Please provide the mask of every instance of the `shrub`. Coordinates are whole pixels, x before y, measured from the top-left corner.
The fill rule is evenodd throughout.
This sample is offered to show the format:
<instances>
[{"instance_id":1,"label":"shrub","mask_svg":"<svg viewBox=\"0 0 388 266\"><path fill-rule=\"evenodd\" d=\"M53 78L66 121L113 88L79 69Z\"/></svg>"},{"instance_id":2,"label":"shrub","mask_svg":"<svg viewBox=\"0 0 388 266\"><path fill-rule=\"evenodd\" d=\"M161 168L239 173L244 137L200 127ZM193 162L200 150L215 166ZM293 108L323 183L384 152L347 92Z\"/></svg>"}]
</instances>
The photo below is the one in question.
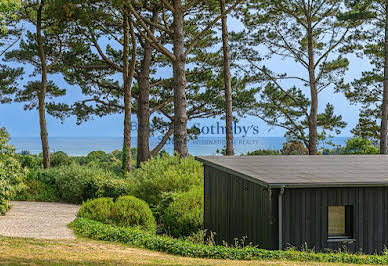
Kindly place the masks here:
<instances>
[{"instance_id":1,"label":"shrub","mask_svg":"<svg viewBox=\"0 0 388 266\"><path fill-rule=\"evenodd\" d=\"M93 178L92 182L95 189L95 197L99 198L102 197L108 197L113 198L115 199L119 197L128 195L132 195L132 188L128 181L128 180L121 178Z\"/></svg>"},{"instance_id":2,"label":"shrub","mask_svg":"<svg viewBox=\"0 0 388 266\"><path fill-rule=\"evenodd\" d=\"M51 167L68 166L72 163L72 162L71 158L64 152L60 151L56 152L51 154Z\"/></svg>"},{"instance_id":3,"label":"shrub","mask_svg":"<svg viewBox=\"0 0 388 266\"><path fill-rule=\"evenodd\" d=\"M145 201L138 199L132 196L125 196L117 199L114 205L112 212L112 220L114 224L125 227L132 226L138 226L143 229L151 232L155 232L156 228L155 220L150 209L148 205Z\"/></svg>"},{"instance_id":4,"label":"shrub","mask_svg":"<svg viewBox=\"0 0 388 266\"><path fill-rule=\"evenodd\" d=\"M308 155L309 153L309 152L305 145L302 143L298 141L287 141L287 142L283 144L283 147L281 151L283 155Z\"/></svg>"},{"instance_id":5,"label":"shrub","mask_svg":"<svg viewBox=\"0 0 388 266\"><path fill-rule=\"evenodd\" d=\"M114 204L113 199L109 198L99 198L97 199L89 200L83 203L83 204L79 211L77 216L80 217L89 219L94 220L105 223L110 223L111 221L111 217L112 211Z\"/></svg>"},{"instance_id":6,"label":"shrub","mask_svg":"<svg viewBox=\"0 0 388 266\"><path fill-rule=\"evenodd\" d=\"M175 200L167 209L164 215L163 220L166 229L168 233L175 237L185 237L193 234L199 231L203 226L203 214L204 210L203 205L204 204L203 199L204 192L202 187L193 187L190 191L181 193L177 195Z\"/></svg>"},{"instance_id":7,"label":"shrub","mask_svg":"<svg viewBox=\"0 0 388 266\"><path fill-rule=\"evenodd\" d=\"M115 227L91 220L81 218L77 218L70 226L78 236L89 238L96 240L109 241L121 243L130 245L134 247L145 248L156 251L165 252L175 255L190 257L218 259L241 260L284 260L306 262L338 263L345 264L351 263L358 264L375 264L388 265L388 256L366 255L353 254L337 252L319 253L312 251L298 251L290 249L285 251L275 250L265 250L250 246L239 248L234 248L221 246L197 244L182 240L163 236L159 236L133 228L123 228Z\"/></svg>"},{"instance_id":8,"label":"shrub","mask_svg":"<svg viewBox=\"0 0 388 266\"><path fill-rule=\"evenodd\" d=\"M30 170L37 170L42 168L43 162L42 158L36 155L32 155L26 154L28 155L17 155L17 157L16 157L20 163L22 167L28 168Z\"/></svg>"},{"instance_id":9,"label":"shrub","mask_svg":"<svg viewBox=\"0 0 388 266\"><path fill-rule=\"evenodd\" d=\"M110 172L108 172L99 168L85 167L74 164L66 167L54 168L50 170L55 174L56 184L60 198L66 202L78 204L86 200L90 199L95 198L98 188L94 186L95 182L92 181L95 179L104 179L113 178Z\"/></svg>"},{"instance_id":10,"label":"shrub","mask_svg":"<svg viewBox=\"0 0 388 266\"><path fill-rule=\"evenodd\" d=\"M250 152L247 153L248 156L261 155L281 155L281 152L278 150L273 150L267 149L269 150L261 149L259 150L258 150Z\"/></svg>"},{"instance_id":11,"label":"shrub","mask_svg":"<svg viewBox=\"0 0 388 266\"><path fill-rule=\"evenodd\" d=\"M374 146L371 142L370 140L364 139L359 137L355 137L348 140L347 140L345 149L344 150L343 154L377 154L379 153L379 149Z\"/></svg>"},{"instance_id":12,"label":"shrub","mask_svg":"<svg viewBox=\"0 0 388 266\"><path fill-rule=\"evenodd\" d=\"M60 201L56 188L53 185L47 184L39 180L33 178L32 179L30 174L24 182L27 187L26 189L25 189L15 197L15 200L30 201L53 202ZM31 175L34 176L36 175Z\"/></svg>"},{"instance_id":13,"label":"shrub","mask_svg":"<svg viewBox=\"0 0 388 266\"><path fill-rule=\"evenodd\" d=\"M110 197L115 198L126 195L130 195L132 191L130 185L126 179L118 179L109 172L97 167L87 166L81 166L73 164L66 167L65 166L46 169L41 169L31 172L27 178L26 183L29 187L27 190L17 196L16 199L21 200L56 201L68 202L77 204L90 199L104 197Z\"/></svg>"},{"instance_id":14,"label":"shrub","mask_svg":"<svg viewBox=\"0 0 388 266\"><path fill-rule=\"evenodd\" d=\"M5 128L0 128L0 215L4 215L8 211L10 207L9 203L12 198L16 196L17 193L26 188L23 182L28 172L25 168L22 167L18 160L13 157L15 157L14 150L13 146L8 144L9 136Z\"/></svg>"},{"instance_id":15,"label":"shrub","mask_svg":"<svg viewBox=\"0 0 388 266\"><path fill-rule=\"evenodd\" d=\"M201 185L203 184L203 168L201 164L192 157L180 158L177 156L172 156L166 155L162 157L157 157L149 161L142 164L141 168L136 170L131 173L128 179L133 187L134 196L145 201L152 207L157 206L162 199L163 193L170 192L183 192L188 191L191 187Z\"/></svg>"}]
</instances>

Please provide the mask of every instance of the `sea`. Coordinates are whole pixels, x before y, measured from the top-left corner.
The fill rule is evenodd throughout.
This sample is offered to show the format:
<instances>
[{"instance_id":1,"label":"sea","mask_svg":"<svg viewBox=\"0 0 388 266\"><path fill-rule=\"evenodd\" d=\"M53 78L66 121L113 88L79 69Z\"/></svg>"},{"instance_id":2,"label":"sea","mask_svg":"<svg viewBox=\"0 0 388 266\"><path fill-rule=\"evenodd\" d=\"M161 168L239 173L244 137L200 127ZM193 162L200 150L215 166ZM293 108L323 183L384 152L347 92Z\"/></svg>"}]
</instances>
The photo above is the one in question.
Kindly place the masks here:
<instances>
[{"instance_id":1,"label":"sea","mask_svg":"<svg viewBox=\"0 0 388 266\"><path fill-rule=\"evenodd\" d=\"M72 156L84 156L93 151L102 151L109 153L115 150L122 148L123 139L120 137L49 137L49 143L51 152L62 151ZM267 149L280 150L286 139L282 137L247 137L235 137L234 142L234 148L237 155L245 154L249 152L261 149ZM189 154L196 156L201 155L205 156L212 155L219 155L219 153L225 146L225 137L200 137L196 139L189 140L188 144ZM41 143L39 137L13 137L10 142L15 146L17 152L28 151L32 154L39 154L41 151ZM329 140L336 146L345 146L348 137L336 137ZM173 153L173 142L171 138L163 149L169 153ZM150 137L150 143L151 149L159 143L160 137ZM334 147L327 143L325 144L320 144L318 148L332 148ZM137 140L136 137L132 137L132 146L136 147Z\"/></svg>"}]
</instances>

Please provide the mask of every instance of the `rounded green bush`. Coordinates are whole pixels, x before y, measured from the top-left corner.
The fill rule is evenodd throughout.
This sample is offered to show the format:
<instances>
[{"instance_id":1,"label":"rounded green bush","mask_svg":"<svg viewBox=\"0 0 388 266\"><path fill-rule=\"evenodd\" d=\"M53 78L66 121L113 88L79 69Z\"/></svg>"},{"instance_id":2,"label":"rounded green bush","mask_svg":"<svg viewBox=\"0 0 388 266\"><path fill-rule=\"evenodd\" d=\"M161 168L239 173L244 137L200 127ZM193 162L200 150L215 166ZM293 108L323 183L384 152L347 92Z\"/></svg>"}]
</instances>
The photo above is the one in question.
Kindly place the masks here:
<instances>
[{"instance_id":1,"label":"rounded green bush","mask_svg":"<svg viewBox=\"0 0 388 266\"><path fill-rule=\"evenodd\" d=\"M145 201L139 199L133 196L124 196L118 198L115 203L112 212L112 217L113 223L119 226L126 227L130 226L133 227L139 227L144 230L155 232L156 228L156 225L154 217L148 205Z\"/></svg>"},{"instance_id":2,"label":"rounded green bush","mask_svg":"<svg viewBox=\"0 0 388 266\"><path fill-rule=\"evenodd\" d=\"M52 153L51 156L51 167L68 166L72 163L71 159L65 152L59 151L58 152Z\"/></svg>"},{"instance_id":3,"label":"rounded green bush","mask_svg":"<svg viewBox=\"0 0 388 266\"><path fill-rule=\"evenodd\" d=\"M192 157L190 156L186 158L179 158L179 156L174 156L166 155L162 157L157 157L142 164L140 169L133 171L130 175L128 179L133 188L133 195L145 201L153 208L158 205L162 200L164 193L174 192L175 193L186 192L193 186L201 186L203 183L203 173L204 173L202 165Z\"/></svg>"},{"instance_id":4,"label":"rounded green bush","mask_svg":"<svg viewBox=\"0 0 388 266\"><path fill-rule=\"evenodd\" d=\"M163 218L164 225L169 234L175 237L182 237L191 235L199 231L203 226L203 214L204 210L203 193L203 187L193 187L190 191L178 194L173 202L169 206L166 211Z\"/></svg>"},{"instance_id":5,"label":"rounded green bush","mask_svg":"<svg viewBox=\"0 0 388 266\"><path fill-rule=\"evenodd\" d=\"M114 203L112 198L99 198L97 199L89 200L85 202L84 202L77 215L79 217L85 218L98 221L105 223L111 223L111 216Z\"/></svg>"}]
</instances>

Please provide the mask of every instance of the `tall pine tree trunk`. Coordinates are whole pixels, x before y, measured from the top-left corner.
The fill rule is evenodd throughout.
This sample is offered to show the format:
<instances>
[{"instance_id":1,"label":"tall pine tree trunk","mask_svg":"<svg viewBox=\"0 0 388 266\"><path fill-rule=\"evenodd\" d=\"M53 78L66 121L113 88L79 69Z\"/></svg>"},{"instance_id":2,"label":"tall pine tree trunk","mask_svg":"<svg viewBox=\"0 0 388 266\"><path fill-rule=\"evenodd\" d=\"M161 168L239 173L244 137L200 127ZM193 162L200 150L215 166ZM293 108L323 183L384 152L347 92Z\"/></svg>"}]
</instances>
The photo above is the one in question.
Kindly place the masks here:
<instances>
[{"instance_id":1,"label":"tall pine tree trunk","mask_svg":"<svg viewBox=\"0 0 388 266\"><path fill-rule=\"evenodd\" d=\"M185 45L184 38L184 12L181 0L174 0L174 20L173 25L174 29L173 40L173 47L175 58L173 65L174 94L174 151L178 153L180 156L185 157L188 155L187 138L187 113L186 84L185 68L186 66Z\"/></svg>"},{"instance_id":2,"label":"tall pine tree trunk","mask_svg":"<svg viewBox=\"0 0 388 266\"><path fill-rule=\"evenodd\" d=\"M38 94L38 105L40 125L40 132L42 148L43 158L43 165L45 169L50 168L50 153L49 149L47 127L45 113L46 115L45 106L45 100L47 88L47 78L48 70L44 48L43 44L42 29L42 16L44 1L41 1L37 13L37 21L36 25L38 50L41 63L41 88Z\"/></svg>"},{"instance_id":3,"label":"tall pine tree trunk","mask_svg":"<svg viewBox=\"0 0 388 266\"><path fill-rule=\"evenodd\" d=\"M144 40L144 44L143 48L144 52L143 59L141 63L141 68L138 77L139 92L138 105L137 118L138 116L138 130L137 134L138 138L137 147L137 167L139 168L142 162L148 161L152 156L150 149L149 141L150 135L150 104L149 100L150 94L150 70L152 62L152 55L153 49L150 42L148 40ZM152 22L157 23L159 13L158 9L153 9ZM150 29L153 35L154 29L152 26Z\"/></svg>"},{"instance_id":4,"label":"tall pine tree trunk","mask_svg":"<svg viewBox=\"0 0 388 266\"><path fill-rule=\"evenodd\" d=\"M153 50L149 42L145 39L144 48L144 56L141 65L141 70L138 76L139 93L138 102L138 108L137 115L138 119L137 150L137 167L140 167L141 163L146 161L150 159L151 155L149 143L150 129L149 125L150 121L150 106L149 102L150 86L150 69L152 57L152 52Z\"/></svg>"},{"instance_id":5,"label":"tall pine tree trunk","mask_svg":"<svg viewBox=\"0 0 388 266\"><path fill-rule=\"evenodd\" d=\"M309 64L308 69L309 73L310 91L311 99L310 114L308 119L309 129L309 147L308 147L310 155L317 155L317 124L318 102L318 94L316 86L315 71L314 54L313 37L311 21L309 21L308 24L307 34L308 44L308 50Z\"/></svg>"},{"instance_id":6,"label":"tall pine tree trunk","mask_svg":"<svg viewBox=\"0 0 388 266\"><path fill-rule=\"evenodd\" d=\"M222 17L222 37L223 43L224 65L224 72L225 94L225 99L226 107L225 105L226 121L226 155L230 156L234 155L233 138L233 117L232 86L231 82L230 59L230 49L228 41L229 40L227 24L227 16L225 13L225 0L220 0L221 11Z\"/></svg>"},{"instance_id":7,"label":"tall pine tree trunk","mask_svg":"<svg viewBox=\"0 0 388 266\"><path fill-rule=\"evenodd\" d=\"M136 43L133 26L129 23L129 19L126 11L124 9L123 14L123 19L124 17L123 26L124 41L123 48L123 72L124 94L124 134L123 157L123 170L125 174L131 171L131 107L131 100L132 96L131 94L132 82L136 61ZM129 36L131 32L132 46L132 53L131 66L129 66Z\"/></svg>"},{"instance_id":8,"label":"tall pine tree trunk","mask_svg":"<svg viewBox=\"0 0 388 266\"><path fill-rule=\"evenodd\" d=\"M384 88L383 92L382 109L381 128L380 139L380 153L383 154L387 154L387 133L388 105L388 0L386 1L385 10L386 8L385 15L385 53L384 74Z\"/></svg>"}]
</instances>

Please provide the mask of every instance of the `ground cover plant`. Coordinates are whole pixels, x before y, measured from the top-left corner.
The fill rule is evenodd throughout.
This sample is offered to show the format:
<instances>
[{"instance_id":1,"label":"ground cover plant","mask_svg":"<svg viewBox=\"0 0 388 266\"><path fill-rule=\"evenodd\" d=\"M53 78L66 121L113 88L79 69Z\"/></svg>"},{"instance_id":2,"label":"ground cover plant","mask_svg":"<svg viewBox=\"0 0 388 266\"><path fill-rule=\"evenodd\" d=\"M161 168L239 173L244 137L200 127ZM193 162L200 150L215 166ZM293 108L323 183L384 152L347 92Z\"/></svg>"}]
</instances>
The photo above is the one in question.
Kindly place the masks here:
<instances>
[{"instance_id":1,"label":"ground cover plant","mask_svg":"<svg viewBox=\"0 0 388 266\"><path fill-rule=\"evenodd\" d=\"M202 258L239 260L285 260L305 262L315 262L328 263L330 262L360 264L381 264L383 265L388 263L388 255L379 256L377 255L370 255L352 254L344 252L338 252L318 253L310 250L302 251L298 251L291 249L284 251L275 250L273 251L250 246L242 247L231 247L211 245L196 244L186 240L172 238L165 236L160 236L134 228L129 227L125 228L108 225L92 220L81 218L77 218L70 226L78 236L91 239L116 242L130 245L134 247L145 248L156 251L166 252L167 253L189 257Z\"/></svg>"}]
</instances>

